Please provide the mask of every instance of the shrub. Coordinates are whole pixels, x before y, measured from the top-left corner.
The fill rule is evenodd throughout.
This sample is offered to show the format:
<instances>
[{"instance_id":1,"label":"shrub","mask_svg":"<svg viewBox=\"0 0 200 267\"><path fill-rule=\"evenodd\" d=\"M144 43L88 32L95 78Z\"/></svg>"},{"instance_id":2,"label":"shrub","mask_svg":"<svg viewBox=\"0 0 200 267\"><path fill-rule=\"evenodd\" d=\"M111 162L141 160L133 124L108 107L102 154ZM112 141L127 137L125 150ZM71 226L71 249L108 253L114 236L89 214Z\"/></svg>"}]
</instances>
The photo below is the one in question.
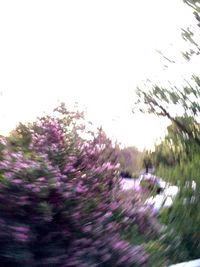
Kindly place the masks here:
<instances>
[{"instance_id":1,"label":"shrub","mask_svg":"<svg viewBox=\"0 0 200 267\"><path fill-rule=\"evenodd\" d=\"M136 219L142 217L143 211L139 211L140 217L115 199L115 192L119 187L119 170L115 160L115 151L111 142L100 128L97 132L89 131L84 123L83 114L76 112L69 112L63 104L55 110L55 115L43 117L31 124L21 125L6 139L2 137L0 141L1 156L0 167L0 259L2 266L48 266L52 267L61 266L65 267L74 266L146 266L148 258L142 246L132 245L127 241L122 239L121 233L128 230L133 224L139 223Z\"/></svg>"}]
</instances>

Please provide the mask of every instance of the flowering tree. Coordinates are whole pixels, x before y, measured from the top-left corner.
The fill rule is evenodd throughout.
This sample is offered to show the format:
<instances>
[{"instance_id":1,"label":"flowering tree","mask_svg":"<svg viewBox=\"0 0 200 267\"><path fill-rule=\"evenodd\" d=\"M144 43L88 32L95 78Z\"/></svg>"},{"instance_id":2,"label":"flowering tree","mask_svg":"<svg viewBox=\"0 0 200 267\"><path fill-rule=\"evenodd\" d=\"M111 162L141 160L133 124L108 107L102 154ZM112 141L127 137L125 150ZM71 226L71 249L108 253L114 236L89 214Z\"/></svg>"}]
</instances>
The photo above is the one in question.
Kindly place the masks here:
<instances>
[{"instance_id":1,"label":"flowering tree","mask_svg":"<svg viewBox=\"0 0 200 267\"><path fill-rule=\"evenodd\" d=\"M115 151L111 142L100 128L96 133L88 130L83 119L83 114L76 112L69 112L63 104L55 110L55 115L40 118L34 123L17 127L8 138L1 137L0 142L0 181L0 259L2 266L67 266L146 266L148 258L142 246L134 246L122 239L121 233L127 230L134 224L139 224L141 229L143 224L142 211L131 211L119 202L115 196L115 192L119 185L119 171L115 159Z\"/></svg>"}]
</instances>

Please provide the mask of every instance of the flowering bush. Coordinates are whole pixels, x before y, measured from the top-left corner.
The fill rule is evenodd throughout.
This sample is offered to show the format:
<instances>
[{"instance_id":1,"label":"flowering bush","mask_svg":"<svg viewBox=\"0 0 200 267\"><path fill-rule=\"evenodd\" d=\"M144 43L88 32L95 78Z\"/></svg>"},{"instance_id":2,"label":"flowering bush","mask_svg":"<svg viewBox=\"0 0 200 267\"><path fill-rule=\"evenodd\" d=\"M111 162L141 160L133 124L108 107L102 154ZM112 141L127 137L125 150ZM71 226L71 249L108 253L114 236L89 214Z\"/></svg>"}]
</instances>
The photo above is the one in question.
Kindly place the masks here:
<instances>
[{"instance_id":1,"label":"flowering bush","mask_svg":"<svg viewBox=\"0 0 200 267\"><path fill-rule=\"evenodd\" d=\"M122 239L121 232L139 222L142 223L142 219L137 222L137 214L128 210L115 199L115 192L119 186L119 171L115 159L114 149L111 142L100 128L96 133L89 131L83 122L83 114L76 112L69 112L63 104L54 111L56 115L48 116L39 119L34 123L27 125L21 125L7 138L1 137L0 142L0 149L1 153L0 164L0 259L2 266L54 266L72 267L83 266L146 266L148 258L142 246L134 246ZM139 211L140 217L143 211Z\"/></svg>"}]
</instances>

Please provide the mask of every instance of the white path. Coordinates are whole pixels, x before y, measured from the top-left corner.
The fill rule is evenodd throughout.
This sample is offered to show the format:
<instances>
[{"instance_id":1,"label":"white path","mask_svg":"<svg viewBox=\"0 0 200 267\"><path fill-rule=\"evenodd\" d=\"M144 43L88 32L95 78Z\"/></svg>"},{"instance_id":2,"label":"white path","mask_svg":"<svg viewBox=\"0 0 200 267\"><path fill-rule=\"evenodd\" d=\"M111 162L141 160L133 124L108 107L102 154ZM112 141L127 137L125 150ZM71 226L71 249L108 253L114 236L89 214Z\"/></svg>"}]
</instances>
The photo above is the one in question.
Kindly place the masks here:
<instances>
[{"instance_id":1,"label":"white path","mask_svg":"<svg viewBox=\"0 0 200 267\"><path fill-rule=\"evenodd\" d=\"M181 263L169 266L170 267L200 267L200 259L197 260L186 262Z\"/></svg>"},{"instance_id":2,"label":"white path","mask_svg":"<svg viewBox=\"0 0 200 267\"><path fill-rule=\"evenodd\" d=\"M151 197L146 200L146 204L150 205L155 212L158 212L163 206L165 207L169 207L173 205L173 200L176 195L177 195L178 191L178 187L176 186L172 186L168 184L161 180L159 181L160 185L164 188L164 191L160 194L156 195L155 197ZM123 178L121 182L121 186L122 190L130 190L132 189L137 190L139 191L141 189L140 184L141 179L139 178L140 179Z\"/></svg>"}]
</instances>

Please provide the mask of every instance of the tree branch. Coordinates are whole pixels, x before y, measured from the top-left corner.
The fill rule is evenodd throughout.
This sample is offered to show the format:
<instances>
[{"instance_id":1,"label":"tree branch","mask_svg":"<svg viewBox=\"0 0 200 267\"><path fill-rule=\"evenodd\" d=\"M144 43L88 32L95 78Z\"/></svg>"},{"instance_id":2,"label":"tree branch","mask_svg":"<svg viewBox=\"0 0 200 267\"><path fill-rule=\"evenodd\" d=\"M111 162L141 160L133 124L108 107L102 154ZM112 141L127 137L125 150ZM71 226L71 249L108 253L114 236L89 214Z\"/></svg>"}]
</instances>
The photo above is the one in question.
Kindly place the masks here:
<instances>
[{"instance_id":1,"label":"tree branch","mask_svg":"<svg viewBox=\"0 0 200 267\"><path fill-rule=\"evenodd\" d=\"M173 122L174 122L179 129L188 134L189 137L199 146L200 146L200 139L198 137L194 137L191 131L187 129L187 127L182 123L178 120L172 117L166 109L155 101L154 99L151 99L151 103L152 102L154 106L158 107L162 112L162 115L165 116ZM145 92L143 92L144 95L146 99L150 99L149 98Z\"/></svg>"}]
</instances>

